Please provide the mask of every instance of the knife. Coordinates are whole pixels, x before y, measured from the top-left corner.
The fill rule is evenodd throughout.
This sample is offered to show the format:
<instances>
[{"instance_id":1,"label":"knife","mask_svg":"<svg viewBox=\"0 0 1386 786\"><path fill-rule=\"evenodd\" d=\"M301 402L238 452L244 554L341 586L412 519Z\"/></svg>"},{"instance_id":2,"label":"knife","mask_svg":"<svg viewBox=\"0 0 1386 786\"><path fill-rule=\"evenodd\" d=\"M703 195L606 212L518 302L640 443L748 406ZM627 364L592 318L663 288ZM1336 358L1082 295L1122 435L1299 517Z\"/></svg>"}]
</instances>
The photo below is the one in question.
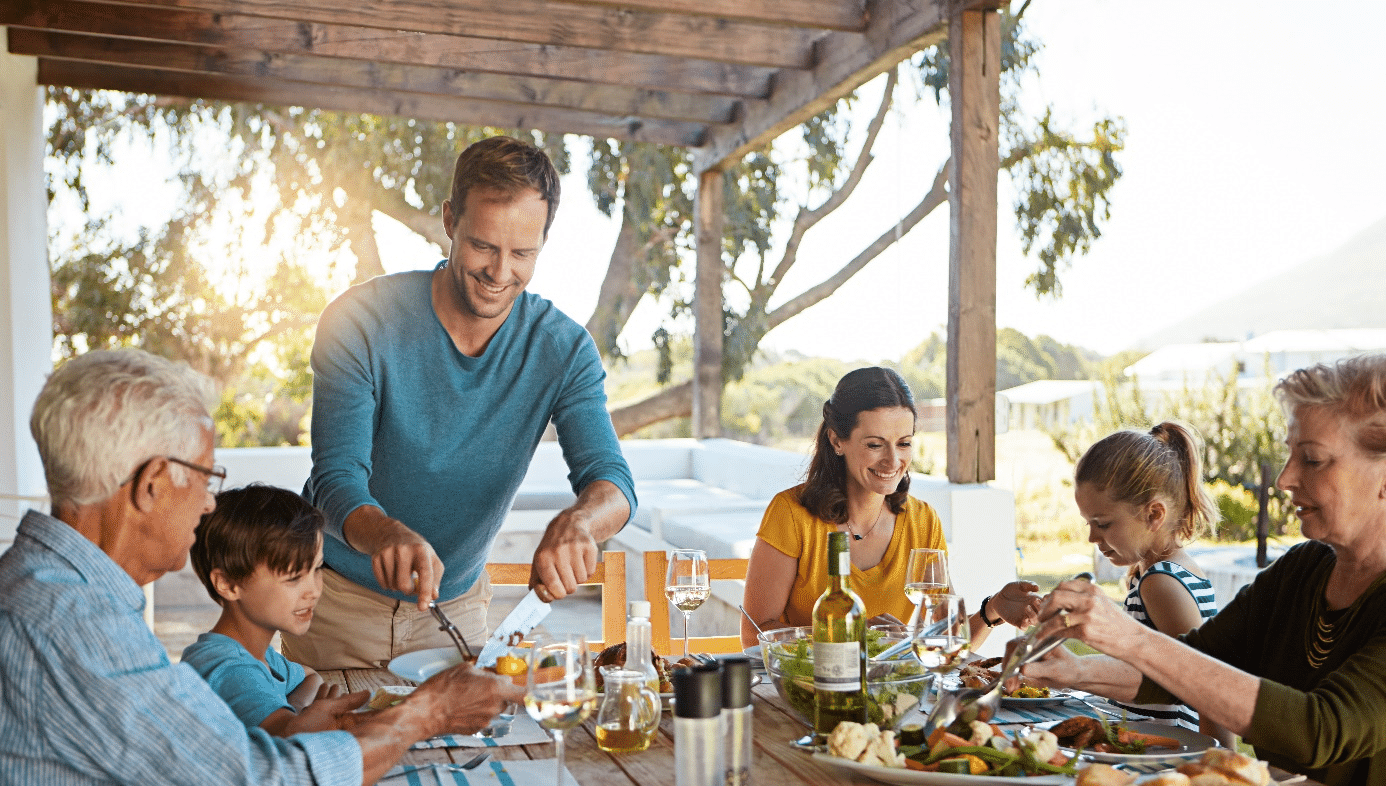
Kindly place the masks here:
<instances>
[{"instance_id":1,"label":"knife","mask_svg":"<svg viewBox=\"0 0 1386 786\"><path fill-rule=\"evenodd\" d=\"M515 633L527 634L541 621L547 616L552 609L551 605L540 600L536 590L531 589L521 601L505 618L484 645L477 660L477 665L481 667L494 667L499 657L509 650L510 640Z\"/></svg>"}]
</instances>

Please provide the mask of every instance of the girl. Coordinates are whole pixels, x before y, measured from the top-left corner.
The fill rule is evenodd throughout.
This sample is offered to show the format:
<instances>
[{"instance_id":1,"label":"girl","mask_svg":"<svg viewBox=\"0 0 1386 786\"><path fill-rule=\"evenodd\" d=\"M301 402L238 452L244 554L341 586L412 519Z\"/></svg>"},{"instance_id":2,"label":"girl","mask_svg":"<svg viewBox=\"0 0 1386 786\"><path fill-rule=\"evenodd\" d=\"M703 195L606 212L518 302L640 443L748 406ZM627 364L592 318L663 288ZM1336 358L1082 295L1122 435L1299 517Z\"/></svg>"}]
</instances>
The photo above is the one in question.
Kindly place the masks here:
<instances>
[{"instance_id":1,"label":"girl","mask_svg":"<svg viewBox=\"0 0 1386 786\"><path fill-rule=\"evenodd\" d=\"M1089 539L1114 565L1130 567L1125 578L1127 613L1150 627L1173 637L1190 631L1218 611L1212 584L1183 547L1203 527L1211 528L1218 518L1217 505L1203 486L1199 439L1189 427L1166 421L1147 432L1122 431L1107 436L1090 447L1075 466L1075 501L1089 529ZM1199 715L1185 705L1127 705L1111 702L1159 722L1199 730Z\"/></svg>"}]
</instances>

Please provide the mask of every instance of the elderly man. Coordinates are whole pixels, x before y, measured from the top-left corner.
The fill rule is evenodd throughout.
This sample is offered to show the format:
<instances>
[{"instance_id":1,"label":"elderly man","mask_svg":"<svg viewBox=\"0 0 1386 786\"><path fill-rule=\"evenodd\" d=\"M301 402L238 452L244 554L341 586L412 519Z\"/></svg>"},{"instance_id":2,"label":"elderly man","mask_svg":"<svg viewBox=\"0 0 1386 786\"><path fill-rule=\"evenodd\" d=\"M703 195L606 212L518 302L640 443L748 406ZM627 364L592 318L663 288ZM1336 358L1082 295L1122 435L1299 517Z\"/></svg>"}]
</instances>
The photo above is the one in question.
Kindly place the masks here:
<instances>
[{"instance_id":1,"label":"elderly man","mask_svg":"<svg viewBox=\"0 0 1386 786\"><path fill-rule=\"evenodd\" d=\"M94 352L70 361L51 376L36 401L30 425L45 469L53 515L29 511L21 522L14 545L0 557L0 784L352 784L376 782L414 741L444 732L471 732L485 725L505 701L519 699L519 690L500 678L461 666L438 675L393 709L359 716L349 715L366 694L321 699L321 712L333 714L347 730L278 739L244 725L189 666L172 664L142 619L144 599L140 586L184 565L201 515L214 509L213 493L226 474L213 463L213 425L207 411L212 398L209 382L191 370L137 350Z\"/></svg>"}]
</instances>

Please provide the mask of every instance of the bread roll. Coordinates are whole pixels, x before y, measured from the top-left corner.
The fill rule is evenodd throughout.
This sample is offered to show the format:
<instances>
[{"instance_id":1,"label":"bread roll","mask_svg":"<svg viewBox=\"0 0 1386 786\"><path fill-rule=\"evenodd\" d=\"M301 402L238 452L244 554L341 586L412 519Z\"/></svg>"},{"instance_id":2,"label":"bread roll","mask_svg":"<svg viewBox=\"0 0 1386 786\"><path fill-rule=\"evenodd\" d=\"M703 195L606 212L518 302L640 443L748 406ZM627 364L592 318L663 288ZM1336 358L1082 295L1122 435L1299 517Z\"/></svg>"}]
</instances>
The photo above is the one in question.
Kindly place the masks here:
<instances>
[{"instance_id":1,"label":"bread roll","mask_svg":"<svg viewBox=\"0 0 1386 786\"><path fill-rule=\"evenodd\" d=\"M1230 781L1237 784L1249 784L1253 786L1269 786L1270 777L1267 764L1230 749L1222 748L1209 748L1202 756L1202 763L1227 776Z\"/></svg>"},{"instance_id":2,"label":"bread roll","mask_svg":"<svg viewBox=\"0 0 1386 786\"><path fill-rule=\"evenodd\" d=\"M1075 786L1128 786L1136 780L1136 775L1123 772L1107 764L1097 763L1088 766L1078 771Z\"/></svg>"},{"instance_id":3,"label":"bread roll","mask_svg":"<svg viewBox=\"0 0 1386 786\"><path fill-rule=\"evenodd\" d=\"M1154 777L1143 782L1140 786L1190 786L1191 782L1188 776L1177 772L1172 773L1165 773Z\"/></svg>"}]
</instances>

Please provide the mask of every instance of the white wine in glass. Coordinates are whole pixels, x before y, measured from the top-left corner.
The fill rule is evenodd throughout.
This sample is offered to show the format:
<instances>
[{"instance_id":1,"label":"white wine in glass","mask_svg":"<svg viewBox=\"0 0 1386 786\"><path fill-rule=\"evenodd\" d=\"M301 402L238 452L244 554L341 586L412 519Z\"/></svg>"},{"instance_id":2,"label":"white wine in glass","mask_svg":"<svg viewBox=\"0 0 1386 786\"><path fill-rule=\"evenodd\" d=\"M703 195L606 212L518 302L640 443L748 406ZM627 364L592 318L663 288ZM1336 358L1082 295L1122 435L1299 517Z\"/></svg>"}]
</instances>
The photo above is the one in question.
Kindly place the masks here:
<instances>
[{"instance_id":1,"label":"white wine in glass","mask_svg":"<svg viewBox=\"0 0 1386 786\"><path fill-rule=\"evenodd\" d=\"M947 593L950 587L950 579L946 552L940 549L926 548L915 548L910 551L904 587L904 592L908 600L915 605L909 624L913 630L920 617L920 604L925 594Z\"/></svg>"},{"instance_id":2,"label":"white wine in glass","mask_svg":"<svg viewBox=\"0 0 1386 786\"><path fill-rule=\"evenodd\" d=\"M528 653L527 689L524 701L527 713L541 726L552 731L555 741L557 766L556 785L563 786L565 769L563 732L580 724L595 711L597 700L594 674L584 635L576 634L537 637Z\"/></svg>"},{"instance_id":3,"label":"white wine in glass","mask_svg":"<svg viewBox=\"0 0 1386 786\"><path fill-rule=\"evenodd\" d=\"M675 550L670 554L666 575L666 598L681 611L684 617L684 657L689 656L689 622L692 612L702 605L710 595L709 569L706 553L700 550Z\"/></svg>"},{"instance_id":4,"label":"white wine in glass","mask_svg":"<svg viewBox=\"0 0 1386 786\"><path fill-rule=\"evenodd\" d=\"M936 673L947 672L960 665L969 654L971 638L967 615L962 597L950 594L926 594L922 597L920 627L914 638L914 650L917 657L926 670Z\"/></svg>"}]
</instances>

